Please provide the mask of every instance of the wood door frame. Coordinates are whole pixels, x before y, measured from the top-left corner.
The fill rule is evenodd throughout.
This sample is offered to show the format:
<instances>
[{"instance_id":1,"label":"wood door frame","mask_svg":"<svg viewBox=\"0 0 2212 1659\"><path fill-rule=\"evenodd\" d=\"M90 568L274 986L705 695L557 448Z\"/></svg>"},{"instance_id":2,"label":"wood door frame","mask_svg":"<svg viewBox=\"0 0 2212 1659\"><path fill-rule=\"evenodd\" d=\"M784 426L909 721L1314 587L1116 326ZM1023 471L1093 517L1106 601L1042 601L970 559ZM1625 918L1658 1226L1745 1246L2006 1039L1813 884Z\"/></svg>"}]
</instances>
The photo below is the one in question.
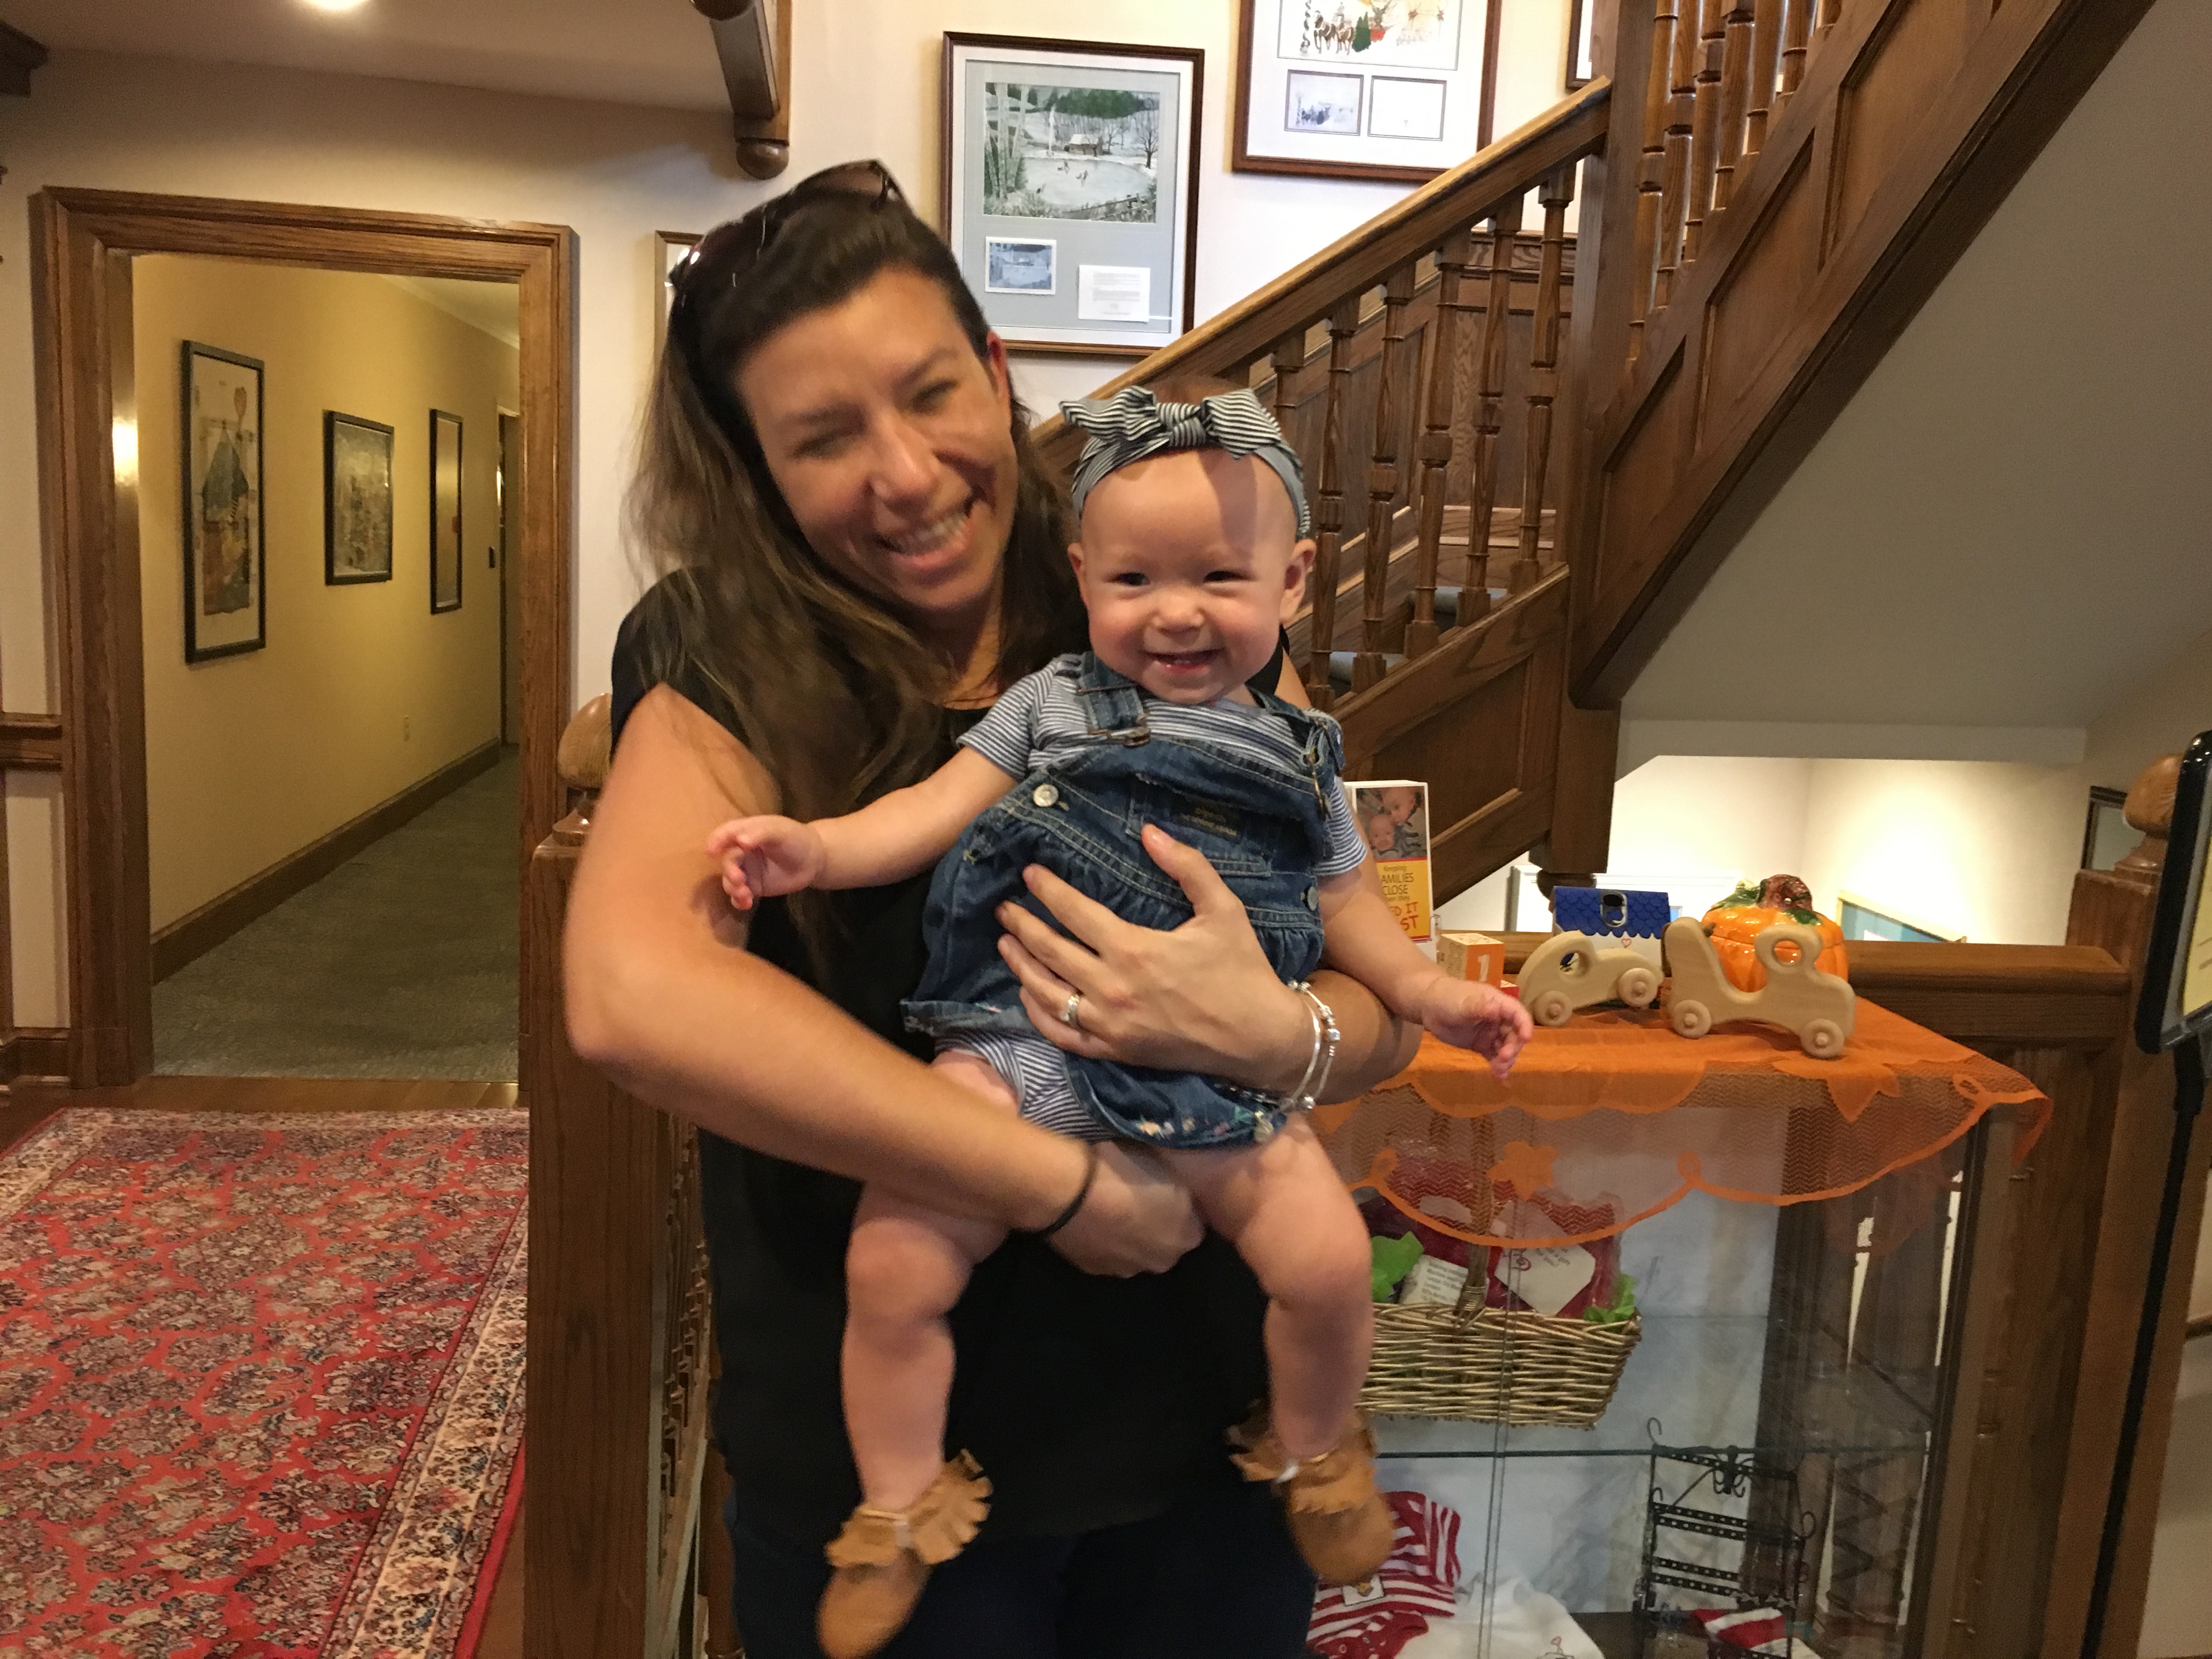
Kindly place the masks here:
<instances>
[{"instance_id":1,"label":"wood door frame","mask_svg":"<svg viewBox=\"0 0 2212 1659\"><path fill-rule=\"evenodd\" d=\"M518 631L523 659L520 837L525 860L564 810L554 753L568 712L571 680L572 449L574 428L575 235L567 226L57 187L34 196L33 286L41 536L55 620L64 842L70 1081L80 1087L130 1083L152 1070L150 919L137 475L117 472L114 430L136 418L131 259L143 253L176 253L385 274L513 282L518 285L524 456Z\"/></svg>"}]
</instances>

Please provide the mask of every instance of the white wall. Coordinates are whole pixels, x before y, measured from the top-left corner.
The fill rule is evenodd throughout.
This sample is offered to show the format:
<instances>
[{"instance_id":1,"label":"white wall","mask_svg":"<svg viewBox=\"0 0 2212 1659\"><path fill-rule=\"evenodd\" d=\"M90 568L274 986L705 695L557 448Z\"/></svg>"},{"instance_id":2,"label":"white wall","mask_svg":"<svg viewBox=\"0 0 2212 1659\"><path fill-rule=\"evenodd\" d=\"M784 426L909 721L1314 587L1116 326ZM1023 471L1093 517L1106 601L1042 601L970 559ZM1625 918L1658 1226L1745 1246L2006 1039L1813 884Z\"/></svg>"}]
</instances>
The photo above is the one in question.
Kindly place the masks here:
<instances>
[{"instance_id":1,"label":"white wall","mask_svg":"<svg viewBox=\"0 0 2212 1659\"><path fill-rule=\"evenodd\" d=\"M993 0L846 0L795 9L792 167L779 184L753 182L734 168L726 117L292 70L60 52L36 75L32 97L8 102L0 209L0 428L18 439L0 447L0 705L16 713L52 709L51 617L38 537L27 198L47 185L238 198L566 223L580 233L576 461L575 697L604 690L614 630L637 588L625 549L620 507L637 404L651 357L657 289L653 231L704 229L823 165L867 155L884 160L930 218L936 201L940 35L945 30L1030 33L1045 26L1034 6ZM1200 316L1207 316L1365 221L1402 195L1403 186L1231 173L1226 162L1237 1L1097 0L1083 9L1081 33L1089 38L1200 46L1206 54L1197 277ZM19 780L7 787L18 1024L63 1024L63 973L40 921L58 902L46 848L60 835L51 791ZM1512 0L1505 15L1497 126L1508 131L1559 98L1568 0ZM1032 360L1018 372L1024 392L1042 405L1087 391L1119 368L1108 360Z\"/></svg>"}]
</instances>

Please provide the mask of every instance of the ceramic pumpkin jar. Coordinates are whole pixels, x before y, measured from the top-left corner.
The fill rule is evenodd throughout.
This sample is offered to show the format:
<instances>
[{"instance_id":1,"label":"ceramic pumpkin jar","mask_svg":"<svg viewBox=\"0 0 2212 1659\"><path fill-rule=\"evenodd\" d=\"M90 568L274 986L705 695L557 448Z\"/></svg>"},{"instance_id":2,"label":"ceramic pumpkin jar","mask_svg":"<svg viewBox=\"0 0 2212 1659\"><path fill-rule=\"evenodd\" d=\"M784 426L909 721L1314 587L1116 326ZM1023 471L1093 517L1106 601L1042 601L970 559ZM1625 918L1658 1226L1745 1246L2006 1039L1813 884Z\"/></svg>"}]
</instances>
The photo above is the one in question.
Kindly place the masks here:
<instances>
[{"instance_id":1,"label":"ceramic pumpkin jar","mask_svg":"<svg viewBox=\"0 0 2212 1659\"><path fill-rule=\"evenodd\" d=\"M1813 928L1823 942L1816 968L1838 977L1848 977L1846 952L1838 924L1813 910L1809 889L1801 878L1780 873L1757 884L1745 883L1705 914L1702 927L1713 944L1725 976L1739 990L1755 991L1764 988L1768 975L1756 955L1754 942L1759 933L1780 922L1790 921ZM1783 945L1779 953L1785 961L1795 946Z\"/></svg>"}]
</instances>

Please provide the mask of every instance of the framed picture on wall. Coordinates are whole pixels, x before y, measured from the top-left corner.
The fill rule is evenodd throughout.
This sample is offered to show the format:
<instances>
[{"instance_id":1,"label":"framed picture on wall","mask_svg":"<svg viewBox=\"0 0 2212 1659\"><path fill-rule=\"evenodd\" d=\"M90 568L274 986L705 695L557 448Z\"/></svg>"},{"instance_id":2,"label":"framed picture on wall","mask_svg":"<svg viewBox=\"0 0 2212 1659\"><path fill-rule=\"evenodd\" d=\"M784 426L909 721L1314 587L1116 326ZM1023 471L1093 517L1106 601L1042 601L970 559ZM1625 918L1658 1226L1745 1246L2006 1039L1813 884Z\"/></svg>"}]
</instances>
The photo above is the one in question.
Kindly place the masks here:
<instances>
[{"instance_id":1,"label":"framed picture on wall","mask_svg":"<svg viewBox=\"0 0 2212 1659\"><path fill-rule=\"evenodd\" d=\"M391 580L392 574L392 427L364 418L325 410L323 421L325 585L345 585Z\"/></svg>"},{"instance_id":2,"label":"framed picture on wall","mask_svg":"<svg viewBox=\"0 0 2212 1659\"><path fill-rule=\"evenodd\" d=\"M430 610L434 614L457 610L461 606L463 559L462 442L463 425L460 416L434 409L430 411Z\"/></svg>"},{"instance_id":3,"label":"framed picture on wall","mask_svg":"<svg viewBox=\"0 0 2212 1659\"><path fill-rule=\"evenodd\" d=\"M656 350L665 340L668 321L674 301L673 281L678 268L702 239L702 234L660 231L654 233L654 246L657 268L655 325Z\"/></svg>"},{"instance_id":4,"label":"framed picture on wall","mask_svg":"<svg viewBox=\"0 0 2212 1659\"><path fill-rule=\"evenodd\" d=\"M1189 327L1193 318L1203 52L1187 49L949 33L944 37L940 204L945 234L993 328L1010 344L1064 353L1128 356L1167 343Z\"/></svg>"},{"instance_id":5,"label":"framed picture on wall","mask_svg":"<svg viewBox=\"0 0 2212 1659\"><path fill-rule=\"evenodd\" d=\"M1232 131L1233 168L1238 170L1422 183L1489 143L1495 102L1495 48L1504 0L1243 0Z\"/></svg>"},{"instance_id":6,"label":"framed picture on wall","mask_svg":"<svg viewBox=\"0 0 2212 1659\"><path fill-rule=\"evenodd\" d=\"M185 660L193 663L263 648L265 641L265 548L263 480L263 362L199 343L183 342L180 363L182 522Z\"/></svg>"},{"instance_id":7,"label":"framed picture on wall","mask_svg":"<svg viewBox=\"0 0 2212 1659\"><path fill-rule=\"evenodd\" d=\"M1838 924L1844 940L1887 940L1905 942L1966 942L1966 935L1904 916L1893 908L1844 890L1838 895Z\"/></svg>"},{"instance_id":8,"label":"framed picture on wall","mask_svg":"<svg viewBox=\"0 0 2212 1659\"><path fill-rule=\"evenodd\" d=\"M1600 9L1609 0L1571 0L1565 87L1568 92L1577 91L1595 78L1593 33Z\"/></svg>"}]
</instances>

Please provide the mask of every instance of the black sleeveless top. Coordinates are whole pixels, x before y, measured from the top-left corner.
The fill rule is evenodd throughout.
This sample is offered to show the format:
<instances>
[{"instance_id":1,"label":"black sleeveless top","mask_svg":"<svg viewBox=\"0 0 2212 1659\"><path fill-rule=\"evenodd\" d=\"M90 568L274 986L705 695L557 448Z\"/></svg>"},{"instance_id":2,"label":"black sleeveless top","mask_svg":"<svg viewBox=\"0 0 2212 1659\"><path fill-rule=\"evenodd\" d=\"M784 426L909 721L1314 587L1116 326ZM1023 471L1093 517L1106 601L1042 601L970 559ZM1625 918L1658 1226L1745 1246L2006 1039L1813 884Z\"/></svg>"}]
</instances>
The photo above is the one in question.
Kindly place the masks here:
<instances>
[{"instance_id":1,"label":"black sleeveless top","mask_svg":"<svg viewBox=\"0 0 2212 1659\"><path fill-rule=\"evenodd\" d=\"M1158 1515L1212 1486L1235 1482L1223 1436L1266 1392L1261 1289L1226 1242L1212 1234L1167 1273L1123 1279L1084 1274L1037 1240L1017 1234L978 1268L951 1318L957 1353L946 1449L973 1451L995 1488L988 1536L1069 1535ZM860 1189L854 1182L749 1150L704 1131L699 1134L702 1206L722 1369L714 1402L714 1431L750 1518L811 1547L826 1543L860 1498L841 1412L839 1360L845 1311L843 1255ZM827 975L817 980L782 902L770 899L757 908L749 937L753 953L816 988L880 1036L926 1061L930 1042L904 1030L898 1006L919 981L926 957L921 922L930 872L901 883L833 895L846 942ZM611 665L614 736L646 692L644 631L666 623L651 592L623 623ZM721 704L709 687L671 684L710 716ZM947 711L945 755L977 712ZM1280 677L1281 652L1253 684L1272 690Z\"/></svg>"}]
</instances>

